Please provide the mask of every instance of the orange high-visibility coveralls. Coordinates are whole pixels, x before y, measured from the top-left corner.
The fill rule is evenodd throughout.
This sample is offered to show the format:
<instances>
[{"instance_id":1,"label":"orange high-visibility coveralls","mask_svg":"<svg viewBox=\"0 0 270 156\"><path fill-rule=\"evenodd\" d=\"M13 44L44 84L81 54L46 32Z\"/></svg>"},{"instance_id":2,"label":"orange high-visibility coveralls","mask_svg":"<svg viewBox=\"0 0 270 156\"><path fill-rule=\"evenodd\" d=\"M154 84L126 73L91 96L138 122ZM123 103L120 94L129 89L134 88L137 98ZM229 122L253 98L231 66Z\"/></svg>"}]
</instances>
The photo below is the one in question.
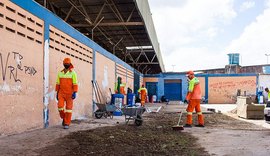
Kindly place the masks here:
<instances>
[{"instance_id":1,"label":"orange high-visibility coveralls","mask_svg":"<svg viewBox=\"0 0 270 156\"><path fill-rule=\"evenodd\" d=\"M115 90L114 88L115 92L115 93L119 94L121 94L125 95L126 93L125 92L125 88L126 84L124 83L122 83L122 78L120 77L118 77L118 80L115 84ZM120 92L121 93L118 93L118 88Z\"/></svg>"},{"instance_id":2,"label":"orange high-visibility coveralls","mask_svg":"<svg viewBox=\"0 0 270 156\"><path fill-rule=\"evenodd\" d=\"M70 125L71 121L72 112L73 104L72 94L73 92L77 92L78 90L77 74L72 70L73 66L71 63L71 59L67 58L63 61L64 65L66 63L70 63L71 65L70 67L66 73L65 74L64 69L58 73L56 83L56 87L55 89L58 94L58 109L60 116L63 120L63 124L66 125ZM64 109L65 103L66 101L66 106Z\"/></svg>"},{"instance_id":3,"label":"orange high-visibility coveralls","mask_svg":"<svg viewBox=\"0 0 270 156\"><path fill-rule=\"evenodd\" d=\"M126 94L125 91L125 84L123 83L120 84L120 93L118 93L117 87L118 83L116 83L115 88L115 93L121 94L125 95Z\"/></svg>"},{"instance_id":4,"label":"orange high-visibility coveralls","mask_svg":"<svg viewBox=\"0 0 270 156\"><path fill-rule=\"evenodd\" d=\"M187 114L187 119L186 124L192 125L192 113L195 107L195 110L198 116L198 124L200 125L204 125L204 121L202 113L200 106L201 94L201 89L200 84L198 78L194 77L189 81L188 88L188 93L186 97L186 100L190 101L189 102L187 109L186 108Z\"/></svg>"},{"instance_id":5,"label":"orange high-visibility coveralls","mask_svg":"<svg viewBox=\"0 0 270 156\"><path fill-rule=\"evenodd\" d=\"M141 105L144 106L147 96L147 90L143 85L140 89L139 87L138 93L140 94L141 98Z\"/></svg>"}]
</instances>

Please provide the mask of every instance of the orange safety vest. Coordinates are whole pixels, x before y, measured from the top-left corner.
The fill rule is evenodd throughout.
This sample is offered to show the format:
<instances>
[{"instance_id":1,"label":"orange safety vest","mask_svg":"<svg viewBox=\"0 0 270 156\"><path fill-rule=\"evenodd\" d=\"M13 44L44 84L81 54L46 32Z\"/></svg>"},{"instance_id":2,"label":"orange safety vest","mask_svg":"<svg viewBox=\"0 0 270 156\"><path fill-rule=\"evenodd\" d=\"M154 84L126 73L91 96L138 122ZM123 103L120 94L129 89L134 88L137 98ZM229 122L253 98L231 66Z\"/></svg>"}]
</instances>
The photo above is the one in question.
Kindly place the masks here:
<instances>
[{"instance_id":1,"label":"orange safety vest","mask_svg":"<svg viewBox=\"0 0 270 156\"><path fill-rule=\"evenodd\" d=\"M63 70L58 73L56 82L56 86L55 88L56 92L67 94L73 94L71 93L76 92L78 91L78 87L77 76L76 72L72 70L68 70L65 74L64 71L65 70Z\"/></svg>"},{"instance_id":2,"label":"orange safety vest","mask_svg":"<svg viewBox=\"0 0 270 156\"><path fill-rule=\"evenodd\" d=\"M198 78L196 77L193 78L193 79L189 81L188 92L186 99L188 100L193 99L201 99L202 96L201 91L200 83Z\"/></svg>"},{"instance_id":3,"label":"orange safety vest","mask_svg":"<svg viewBox=\"0 0 270 156\"><path fill-rule=\"evenodd\" d=\"M120 86L120 94L125 94L125 83L121 83ZM118 90L117 89L118 83L115 83L115 93L118 93Z\"/></svg>"}]
</instances>

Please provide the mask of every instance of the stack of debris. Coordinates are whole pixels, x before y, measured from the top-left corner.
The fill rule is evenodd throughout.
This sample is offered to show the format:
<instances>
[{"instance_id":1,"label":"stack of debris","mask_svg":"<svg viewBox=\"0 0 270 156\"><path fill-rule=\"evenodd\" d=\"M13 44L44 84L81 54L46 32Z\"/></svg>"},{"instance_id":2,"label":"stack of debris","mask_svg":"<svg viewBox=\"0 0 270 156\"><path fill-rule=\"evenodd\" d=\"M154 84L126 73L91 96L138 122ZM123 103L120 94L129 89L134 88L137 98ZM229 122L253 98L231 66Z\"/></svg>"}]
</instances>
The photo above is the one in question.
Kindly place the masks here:
<instances>
[{"instance_id":1,"label":"stack of debris","mask_svg":"<svg viewBox=\"0 0 270 156\"><path fill-rule=\"evenodd\" d=\"M250 97L242 96L238 96L237 99L237 115L240 117L248 119L264 119L264 108L265 108L264 104L254 104L252 103L252 99Z\"/></svg>"}]
</instances>

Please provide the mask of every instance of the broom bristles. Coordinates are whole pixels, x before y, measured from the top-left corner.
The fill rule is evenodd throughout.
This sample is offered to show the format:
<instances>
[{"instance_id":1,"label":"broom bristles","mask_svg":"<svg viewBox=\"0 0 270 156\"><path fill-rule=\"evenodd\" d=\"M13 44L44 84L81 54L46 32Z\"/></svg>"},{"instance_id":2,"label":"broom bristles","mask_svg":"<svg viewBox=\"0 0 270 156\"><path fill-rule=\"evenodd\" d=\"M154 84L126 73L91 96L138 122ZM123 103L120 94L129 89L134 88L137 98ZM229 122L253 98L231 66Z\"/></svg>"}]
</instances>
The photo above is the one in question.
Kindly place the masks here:
<instances>
[{"instance_id":1,"label":"broom bristles","mask_svg":"<svg viewBox=\"0 0 270 156\"><path fill-rule=\"evenodd\" d=\"M184 130L184 127L180 125L176 125L172 127L174 131L175 130Z\"/></svg>"}]
</instances>

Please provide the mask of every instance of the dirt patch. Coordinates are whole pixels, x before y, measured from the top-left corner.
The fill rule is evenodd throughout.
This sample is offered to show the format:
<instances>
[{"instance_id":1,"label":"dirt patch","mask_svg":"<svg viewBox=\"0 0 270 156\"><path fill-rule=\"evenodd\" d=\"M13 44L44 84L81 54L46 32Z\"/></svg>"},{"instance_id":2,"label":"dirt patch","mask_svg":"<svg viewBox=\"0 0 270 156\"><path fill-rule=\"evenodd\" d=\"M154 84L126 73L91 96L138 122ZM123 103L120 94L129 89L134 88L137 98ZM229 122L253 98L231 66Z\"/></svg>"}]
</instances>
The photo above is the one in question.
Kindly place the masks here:
<instances>
[{"instance_id":1,"label":"dirt patch","mask_svg":"<svg viewBox=\"0 0 270 156\"><path fill-rule=\"evenodd\" d=\"M243 131L262 131L263 128L250 123L244 122L222 114L217 113L211 114L205 114L205 124L206 128L198 128L194 127L191 129L186 128L184 131L173 131L171 126L176 124L179 117L177 113L168 113L163 110L159 113L145 114L148 116L144 116L144 122L142 126L138 127L132 124L128 125L120 125L112 127L103 127L84 131L74 132L64 138L57 140L56 144L39 150L40 155L108 155L106 154L115 155L210 155L199 143L197 138L200 138L199 133L204 133L204 137L208 135L212 137L210 133L217 131L225 130L226 131L230 130ZM237 133L231 135L241 139L241 134ZM193 116L194 121L192 123L197 124L197 118L195 114ZM185 121L186 117L184 113L182 120Z\"/></svg>"},{"instance_id":2,"label":"dirt patch","mask_svg":"<svg viewBox=\"0 0 270 156\"><path fill-rule=\"evenodd\" d=\"M40 155L112 155L209 155L201 146L196 143L196 138L190 134L183 131L173 131L171 126L176 124L178 118L178 114L166 114L163 112L156 114L151 114L144 117L144 121L143 125L138 127L132 124L128 125L122 125L111 127L104 127L91 130L84 131L74 132L67 136L57 141L56 144L39 150Z\"/></svg>"},{"instance_id":3,"label":"dirt patch","mask_svg":"<svg viewBox=\"0 0 270 156\"><path fill-rule=\"evenodd\" d=\"M137 127L132 123L128 125L123 125L123 116L112 119L102 119L78 120L73 121L69 130L64 130L61 125L53 126L47 129L42 129L11 136L0 137L0 147L1 155L269 155L270 150L269 143L270 137L269 130L259 126L221 114L205 114L205 128L192 127L180 132L173 131L171 127L177 123L180 110L184 110L186 106L182 105L165 105L159 113L144 113L144 122L142 126ZM193 116L193 123L197 124L197 117L195 113ZM183 120L184 122L187 114L183 114Z\"/></svg>"}]
</instances>

